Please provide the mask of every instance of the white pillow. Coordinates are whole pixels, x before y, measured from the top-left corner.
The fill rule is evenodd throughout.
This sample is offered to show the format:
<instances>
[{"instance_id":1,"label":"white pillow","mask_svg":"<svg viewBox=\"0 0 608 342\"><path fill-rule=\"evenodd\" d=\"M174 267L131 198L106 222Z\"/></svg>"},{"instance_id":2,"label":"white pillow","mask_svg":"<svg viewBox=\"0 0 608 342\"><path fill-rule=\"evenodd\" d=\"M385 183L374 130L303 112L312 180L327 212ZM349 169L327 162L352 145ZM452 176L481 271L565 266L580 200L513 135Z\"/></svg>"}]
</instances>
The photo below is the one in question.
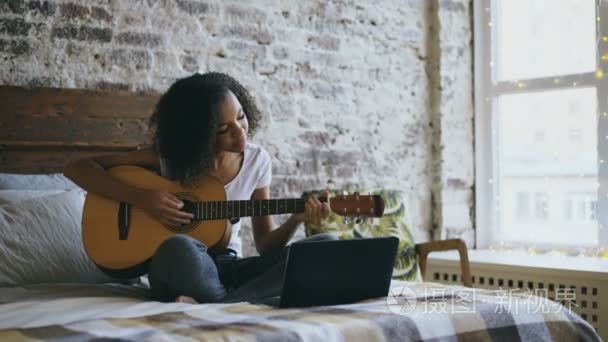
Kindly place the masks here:
<instances>
[{"instance_id":1,"label":"white pillow","mask_svg":"<svg viewBox=\"0 0 608 342\"><path fill-rule=\"evenodd\" d=\"M86 254L81 239L81 220L84 201L84 193L80 190L73 190L51 195L30 199L15 203L0 205L0 286L10 286L40 283L64 283L68 282L89 283L111 282L113 280L100 271L90 260Z\"/></svg>"},{"instance_id":2,"label":"white pillow","mask_svg":"<svg viewBox=\"0 0 608 342\"><path fill-rule=\"evenodd\" d=\"M10 203L16 203L21 201L30 199L59 193L65 190L0 190L0 205Z\"/></svg>"},{"instance_id":3,"label":"white pillow","mask_svg":"<svg viewBox=\"0 0 608 342\"><path fill-rule=\"evenodd\" d=\"M69 190L77 188L79 187L61 173L47 174L22 174L0 173L0 190L7 190L11 189L16 190Z\"/></svg>"}]
</instances>

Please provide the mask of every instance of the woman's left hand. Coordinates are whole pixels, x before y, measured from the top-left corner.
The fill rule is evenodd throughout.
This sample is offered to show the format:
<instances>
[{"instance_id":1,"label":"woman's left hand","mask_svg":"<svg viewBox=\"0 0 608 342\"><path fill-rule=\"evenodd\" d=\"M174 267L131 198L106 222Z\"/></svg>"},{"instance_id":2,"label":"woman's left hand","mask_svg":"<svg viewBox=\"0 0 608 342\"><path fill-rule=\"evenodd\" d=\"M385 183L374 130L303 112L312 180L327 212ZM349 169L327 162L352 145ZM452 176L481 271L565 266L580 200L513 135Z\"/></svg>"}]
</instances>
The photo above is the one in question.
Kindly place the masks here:
<instances>
[{"instance_id":1,"label":"woman's left hand","mask_svg":"<svg viewBox=\"0 0 608 342\"><path fill-rule=\"evenodd\" d=\"M309 197L305 203L305 212L296 214L294 214L294 217L298 222L309 223L317 225L321 224L329 215L331 211L329 206L327 202L323 202L319 201L316 197ZM326 190L322 195L323 197L328 198L328 193Z\"/></svg>"}]
</instances>

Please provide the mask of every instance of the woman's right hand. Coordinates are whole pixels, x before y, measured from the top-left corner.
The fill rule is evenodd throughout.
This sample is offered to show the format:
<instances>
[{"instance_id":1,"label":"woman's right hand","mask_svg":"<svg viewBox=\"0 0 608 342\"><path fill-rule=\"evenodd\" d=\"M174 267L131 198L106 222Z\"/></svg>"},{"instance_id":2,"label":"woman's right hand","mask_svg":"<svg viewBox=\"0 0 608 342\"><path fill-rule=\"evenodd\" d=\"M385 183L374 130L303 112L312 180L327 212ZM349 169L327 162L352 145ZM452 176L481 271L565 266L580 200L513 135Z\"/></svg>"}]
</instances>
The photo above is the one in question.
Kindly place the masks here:
<instances>
[{"instance_id":1,"label":"woman's right hand","mask_svg":"<svg viewBox=\"0 0 608 342\"><path fill-rule=\"evenodd\" d=\"M169 192L152 190L143 190L142 192L138 197L138 206L144 210L149 215L165 225L173 226L177 226L190 223L193 216L193 214L179 210L185 205L176 196Z\"/></svg>"}]
</instances>

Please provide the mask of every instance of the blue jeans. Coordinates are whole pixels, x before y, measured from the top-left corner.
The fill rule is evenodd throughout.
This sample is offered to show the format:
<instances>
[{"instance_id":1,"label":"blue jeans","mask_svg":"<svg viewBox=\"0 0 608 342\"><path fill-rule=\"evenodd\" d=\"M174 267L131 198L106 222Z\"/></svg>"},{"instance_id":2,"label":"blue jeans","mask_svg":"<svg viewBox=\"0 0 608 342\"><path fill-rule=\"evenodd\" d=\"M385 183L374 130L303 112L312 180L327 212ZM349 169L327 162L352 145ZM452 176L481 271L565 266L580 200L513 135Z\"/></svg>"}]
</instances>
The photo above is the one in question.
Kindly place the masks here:
<instances>
[{"instance_id":1,"label":"blue jeans","mask_svg":"<svg viewBox=\"0 0 608 342\"><path fill-rule=\"evenodd\" d=\"M259 256L243 258L239 258L228 250L224 253L218 254L211 253L204 244L186 235L178 234L164 241L159 247L150 261L148 274L151 290L152 300L167 302L173 301L179 296L190 296L200 303L248 301L280 296L287 253L287 247L277 251ZM301 243L311 241L336 240L334 236L327 234L320 234L294 242Z\"/></svg>"}]
</instances>

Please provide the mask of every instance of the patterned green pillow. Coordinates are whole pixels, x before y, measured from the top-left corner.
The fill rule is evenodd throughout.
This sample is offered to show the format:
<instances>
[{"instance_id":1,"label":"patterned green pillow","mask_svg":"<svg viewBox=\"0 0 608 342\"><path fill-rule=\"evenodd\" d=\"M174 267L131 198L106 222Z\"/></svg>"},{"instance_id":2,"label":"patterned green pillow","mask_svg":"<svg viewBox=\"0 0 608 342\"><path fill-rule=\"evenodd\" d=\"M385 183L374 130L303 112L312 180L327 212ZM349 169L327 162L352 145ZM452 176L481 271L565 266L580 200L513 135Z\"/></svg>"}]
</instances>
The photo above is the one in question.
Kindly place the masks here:
<instances>
[{"instance_id":1,"label":"patterned green pillow","mask_svg":"<svg viewBox=\"0 0 608 342\"><path fill-rule=\"evenodd\" d=\"M395 236L399 238L399 246L392 278L410 281L421 281L421 278L418 265L416 261L415 244L406 221L406 208L403 191L381 189L373 190L364 190L344 189L342 190L328 190L330 198L342 194L344 190L351 194L357 191L362 195L372 194L381 196L385 202L384 216L377 218L366 218L359 225L352 217L347 224L342 216L332 213L323 225L305 224L306 237L321 233L330 233L342 239L347 239L361 237ZM323 190L304 192L303 197L317 196L321 194Z\"/></svg>"}]
</instances>

